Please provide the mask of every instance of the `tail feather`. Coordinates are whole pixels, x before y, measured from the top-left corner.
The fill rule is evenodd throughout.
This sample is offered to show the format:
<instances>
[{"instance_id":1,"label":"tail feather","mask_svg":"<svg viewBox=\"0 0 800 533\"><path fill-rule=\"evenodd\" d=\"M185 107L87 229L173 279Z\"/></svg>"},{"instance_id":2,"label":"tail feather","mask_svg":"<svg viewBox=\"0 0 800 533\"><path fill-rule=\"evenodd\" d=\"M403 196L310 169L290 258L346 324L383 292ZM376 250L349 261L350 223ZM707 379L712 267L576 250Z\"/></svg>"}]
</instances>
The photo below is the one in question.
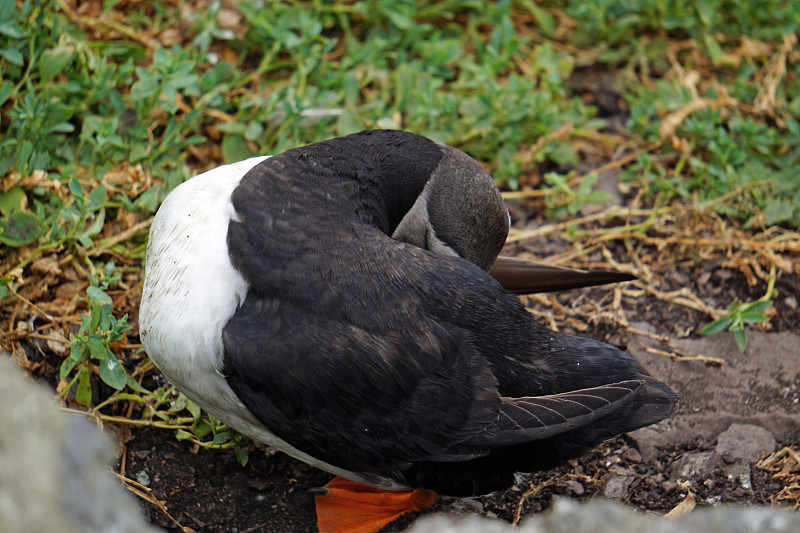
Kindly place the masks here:
<instances>
[{"instance_id":1,"label":"tail feather","mask_svg":"<svg viewBox=\"0 0 800 533\"><path fill-rule=\"evenodd\" d=\"M468 443L484 447L489 453L482 457L459 463L430 462L417 463L403 473L409 484L456 496L483 494L506 488L512 484L514 473L539 471L551 469L583 454L610 438L653 424L672 415L679 404L677 395L666 385L648 375L630 355L610 345L583 338L561 336L554 346L553 358L544 357L542 366L549 368L548 395L510 399L507 395L517 395L516 384L506 386L502 409L494 428ZM505 386L502 377L499 385ZM578 400L571 404L566 400Z\"/></svg>"}]
</instances>

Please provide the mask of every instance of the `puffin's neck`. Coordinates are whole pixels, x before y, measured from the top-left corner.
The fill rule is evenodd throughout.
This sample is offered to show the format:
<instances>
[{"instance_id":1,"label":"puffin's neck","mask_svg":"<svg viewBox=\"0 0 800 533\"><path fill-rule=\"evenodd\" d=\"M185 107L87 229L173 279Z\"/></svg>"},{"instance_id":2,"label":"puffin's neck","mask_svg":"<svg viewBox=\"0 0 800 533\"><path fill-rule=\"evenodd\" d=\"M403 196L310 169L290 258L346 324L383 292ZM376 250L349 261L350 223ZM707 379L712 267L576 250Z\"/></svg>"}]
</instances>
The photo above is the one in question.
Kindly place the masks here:
<instances>
[{"instance_id":1,"label":"puffin's neck","mask_svg":"<svg viewBox=\"0 0 800 533\"><path fill-rule=\"evenodd\" d=\"M325 161L323 166L333 171L336 179L349 181L354 187L354 205L360 206L359 212L367 218L366 222L372 224L388 235L392 234L407 212L411 209L443 157L441 145L421 136L403 131L383 130L367 130L361 132L292 150L287 153L298 151L301 158L319 158Z\"/></svg>"},{"instance_id":2,"label":"puffin's neck","mask_svg":"<svg viewBox=\"0 0 800 533\"><path fill-rule=\"evenodd\" d=\"M378 183L367 183L367 189L374 193L378 202L383 206L386 215L385 226L380 228L391 236L403 218L414 205L443 158L441 146L425 138L413 135L396 144L382 144L376 147L376 154L379 165Z\"/></svg>"}]
</instances>

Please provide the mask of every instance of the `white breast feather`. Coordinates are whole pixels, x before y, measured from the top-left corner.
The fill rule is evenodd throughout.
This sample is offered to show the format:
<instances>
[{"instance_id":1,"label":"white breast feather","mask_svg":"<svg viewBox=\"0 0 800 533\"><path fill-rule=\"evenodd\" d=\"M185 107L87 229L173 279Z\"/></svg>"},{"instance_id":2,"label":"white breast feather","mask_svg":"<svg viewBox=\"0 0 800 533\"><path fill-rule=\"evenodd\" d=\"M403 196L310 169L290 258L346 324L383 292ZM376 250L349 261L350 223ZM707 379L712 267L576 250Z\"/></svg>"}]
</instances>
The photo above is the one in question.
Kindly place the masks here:
<instances>
[{"instance_id":1,"label":"white breast feather","mask_svg":"<svg viewBox=\"0 0 800 533\"><path fill-rule=\"evenodd\" d=\"M227 234L229 223L237 217L231 201L231 194L246 173L269 156L262 156L219 167L194 177L173 190L162 204L152 224L147 250L146 271L139 317L141 341L150 358L167 378L181 391L201 407L241 433L273 446L300 460L332 473L359 482L367 482L362 477L320 461L291 446L268 431L241 402L221 374L223 363L222 329L246 297L248 286L241 274L233 268L228 255Z\"/></svg>"}]
</instances>

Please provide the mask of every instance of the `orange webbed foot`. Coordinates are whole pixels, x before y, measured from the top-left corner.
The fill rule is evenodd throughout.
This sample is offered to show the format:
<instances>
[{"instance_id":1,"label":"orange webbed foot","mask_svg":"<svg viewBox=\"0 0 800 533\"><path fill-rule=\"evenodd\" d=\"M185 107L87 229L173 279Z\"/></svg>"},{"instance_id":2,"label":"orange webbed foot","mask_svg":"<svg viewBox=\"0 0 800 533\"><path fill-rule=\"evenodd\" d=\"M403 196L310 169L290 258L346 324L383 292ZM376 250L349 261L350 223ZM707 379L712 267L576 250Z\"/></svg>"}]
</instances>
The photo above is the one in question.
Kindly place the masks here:
<instances>
[{"instance_id":1,"label":"orange webbed foot","mask_svg":"<svg viewBox=\"0 0 800 533\"><path fill-rule=\"evenodd\" d=\"M388 491L359 484L337 476L321 489L317 489L315 498L319 533L374 533L404 514L430 507L437 501L437 494L429 490L421 489L410 491Z\"/></svg>"}]
</instances>

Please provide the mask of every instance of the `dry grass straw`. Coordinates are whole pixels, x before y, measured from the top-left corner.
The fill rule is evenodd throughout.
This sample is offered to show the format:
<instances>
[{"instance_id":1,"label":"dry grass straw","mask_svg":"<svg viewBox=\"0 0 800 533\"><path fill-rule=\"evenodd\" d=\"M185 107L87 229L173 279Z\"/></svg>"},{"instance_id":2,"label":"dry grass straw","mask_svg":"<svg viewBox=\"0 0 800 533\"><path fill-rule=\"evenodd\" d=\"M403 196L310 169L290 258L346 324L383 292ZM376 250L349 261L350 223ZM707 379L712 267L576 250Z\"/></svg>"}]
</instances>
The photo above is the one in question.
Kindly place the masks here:
<instances>
[{"instance_id":1,"label":"dry grass straw","mask_svg":"<svg viewBox=\"0 0 800 533\"><path fill-rule=\"evenodd\" d=\"M792 447L785 447L761 459L755 466L758 468L772 472L774 479L781 481L783 488L776 494L770 496L770 502L774 505L783 505L788 502L794 509L800 509L800 453Z\"/></svg>"}]
</instances>

